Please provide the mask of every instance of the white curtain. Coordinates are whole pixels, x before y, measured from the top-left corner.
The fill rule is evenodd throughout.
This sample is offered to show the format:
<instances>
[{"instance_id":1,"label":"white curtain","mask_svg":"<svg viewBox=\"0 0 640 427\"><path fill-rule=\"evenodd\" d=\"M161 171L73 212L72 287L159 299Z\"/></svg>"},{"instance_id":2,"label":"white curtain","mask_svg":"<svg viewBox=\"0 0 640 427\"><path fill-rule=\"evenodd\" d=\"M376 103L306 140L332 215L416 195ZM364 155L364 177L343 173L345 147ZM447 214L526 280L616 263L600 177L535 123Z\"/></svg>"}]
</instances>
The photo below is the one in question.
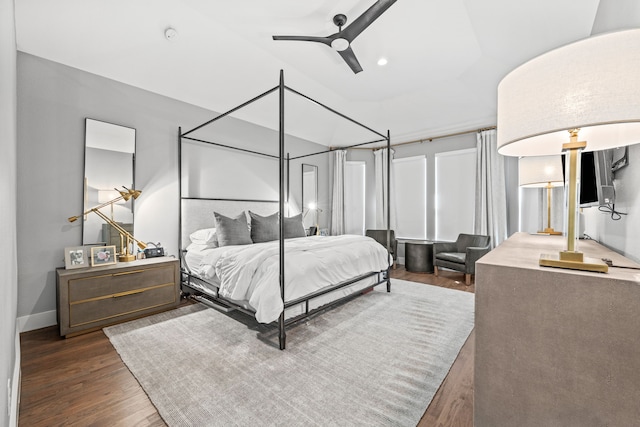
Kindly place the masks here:
<instances>
[{"instance_id":1,"label":"white curtain","mask_svg":"<svg viewBox=\"0 0 640 427\"><path fill-rule=\"evenodd\" d=\"M504 157L497 153L496 130L478 131L477 138L477 164L476 171L475 222L474 233L491 236L492 246L497 246L507 238L507 215L506 192L504 165Z\"/></svg>"},{"instance_id":2,"label":"white curtain","mask_svg":"<svg viewBox=\"0 0 640 427\"><path fill-rule=\"evenodd\" d=\"M342 235L345 231L344 208L344 200L345 186L344 173L346 158L346 150L338 150L334 152L333 182L332 201L330 235Z\"/></svg>"},{"instance_id":3,"label":"white curtain","mask_svg":"<svg viewBox=\"0 0 640 427\"><path fill-rule=\"evenodd\" d=\"M396 229L395 200L393 190L389 198L387 194L387 167L388 149L379 149L374 152L375 193L376 209L376 214L375 221L376 229L387 229L387 202L389 202L391 214L390 229ZM394 181L393 164L391 170L391 188L393 188ZM391 160L395 151L391 150Z\"/></svg>"}]
</instances>

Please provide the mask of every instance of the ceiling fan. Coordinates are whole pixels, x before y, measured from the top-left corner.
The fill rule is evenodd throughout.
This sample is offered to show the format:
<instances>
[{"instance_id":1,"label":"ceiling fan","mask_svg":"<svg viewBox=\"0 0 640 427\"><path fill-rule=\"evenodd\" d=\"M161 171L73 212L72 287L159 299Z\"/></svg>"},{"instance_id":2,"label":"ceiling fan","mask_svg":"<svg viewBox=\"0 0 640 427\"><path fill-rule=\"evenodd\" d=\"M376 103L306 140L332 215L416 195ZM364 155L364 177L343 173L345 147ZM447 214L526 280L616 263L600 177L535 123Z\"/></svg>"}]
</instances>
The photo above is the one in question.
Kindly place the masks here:
<instances>
[{"instance_id":1,"label":"ceiling fan","mask_svg":"<svg viewBox=\"0 0 640 427\"><path fill-rule=\"evenodd\" d=\"M282 40L305 41L318 42L329 46L336 50L354 72L357 73L363 70L350 46L354 39L372 23L384 13L396 0L379 0L342 31L342 27L347 23L347 17L343 14L338 14L333 17L333 22L339 28L338 32L325 37L311 36L273 36L273 40Z\"/></svg>"}]
</instances>

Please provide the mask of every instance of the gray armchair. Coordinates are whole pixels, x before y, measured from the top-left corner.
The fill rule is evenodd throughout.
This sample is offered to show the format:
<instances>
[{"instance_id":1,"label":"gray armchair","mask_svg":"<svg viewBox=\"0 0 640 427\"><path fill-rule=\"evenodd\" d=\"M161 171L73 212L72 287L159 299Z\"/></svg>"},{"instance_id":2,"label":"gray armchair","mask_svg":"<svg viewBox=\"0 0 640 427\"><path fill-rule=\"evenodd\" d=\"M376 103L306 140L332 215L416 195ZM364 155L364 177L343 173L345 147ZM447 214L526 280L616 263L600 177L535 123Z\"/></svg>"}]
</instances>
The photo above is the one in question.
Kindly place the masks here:
<instances>
[{"instance_id":1,"label":"gray armchair","mask_svg":"<svg viewBox=\"0 0 640 427\"><path fill-rule=\"evenodd\" d=\"M369 229L365 231L365 235L372 238L378 242L385 247L387 247L387 229ZM397 248L397 240L395 239L395 235L394 230L390 230L390 249L393 261L393 268L396 268Z\"/></svg>"},{"instance_id":2,"label":"gray armchair","mask_svg":"<svg viewBox=\"0 0 640 427\"><path fill-rule=\"evenodd\" d=\"M434 263L434 270L435 276L438 276L438 267L442 267L462 272L465 274L465 281L466 285L471 285L471 275L475 274L475 262L491 250L490 244L491 240L490 236L465 234L460 234L455 242L435 242L433 245Z\"/></svg>"}]
</instances>

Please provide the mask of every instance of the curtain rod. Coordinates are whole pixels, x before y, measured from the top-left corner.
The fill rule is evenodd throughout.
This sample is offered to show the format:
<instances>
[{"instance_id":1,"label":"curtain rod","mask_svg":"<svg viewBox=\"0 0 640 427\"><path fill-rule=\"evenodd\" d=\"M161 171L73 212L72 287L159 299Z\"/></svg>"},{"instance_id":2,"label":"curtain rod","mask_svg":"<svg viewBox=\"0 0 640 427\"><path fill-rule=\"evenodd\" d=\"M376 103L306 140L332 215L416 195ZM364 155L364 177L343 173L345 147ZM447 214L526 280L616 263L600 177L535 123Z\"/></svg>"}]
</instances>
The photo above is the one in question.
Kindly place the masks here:
<instances>
[{"instance_id":1,"label":"curtain rod","mask_svg":"<svg viewBox=\"0 0 640 427\"><path fill-rule=\"evenodd\" d=\"M490 126L477 129L464 131L436 136L432 137L418 139L399 143L391 144L391 147L393 147L411 144L417 143L432 142L433 140L440 139L472 133L474 133L488 130L492 130L496 129L496 126ZM365 147L360 148L353 148L355 149L359 149L376 150L382 148L380 147L371 148Z\"/></svg>"}]
</instances>

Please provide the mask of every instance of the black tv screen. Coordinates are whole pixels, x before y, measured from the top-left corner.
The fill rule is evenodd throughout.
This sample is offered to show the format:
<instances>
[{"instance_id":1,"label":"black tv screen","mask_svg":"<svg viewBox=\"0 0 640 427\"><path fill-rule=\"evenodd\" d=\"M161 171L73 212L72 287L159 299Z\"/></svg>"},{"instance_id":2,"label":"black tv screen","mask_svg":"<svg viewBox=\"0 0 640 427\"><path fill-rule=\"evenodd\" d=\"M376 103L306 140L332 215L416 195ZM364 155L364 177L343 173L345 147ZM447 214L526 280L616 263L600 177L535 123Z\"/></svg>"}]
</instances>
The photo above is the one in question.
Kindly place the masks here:
<instances>
[{"instance_id":1,"label":"black tv screen","mask_svg":"<svg viewBox=\"0 0 640 427\"><path fill-rule=\"evenodd\" d=\"M583 152L581 159L580 195L579 200L579 204L582 206L590 206L599 203L598 196L598 186L594 152Z\"/></svg>"},{"instance_id":2,"label":"black tv screen","mask_svg":"<svg viewBox=\"0 0 640 427\"><path fill-rule=\"evenodd\" d=\"M603 150L605 151L581 152L581 162L580 185L579 203L580 207L585 207L602 205L608 203L613 203L613 178L611 170L611 151ZM562 156L563 170L565 174L565 156Z\"/></svg>"}]
</instances>

